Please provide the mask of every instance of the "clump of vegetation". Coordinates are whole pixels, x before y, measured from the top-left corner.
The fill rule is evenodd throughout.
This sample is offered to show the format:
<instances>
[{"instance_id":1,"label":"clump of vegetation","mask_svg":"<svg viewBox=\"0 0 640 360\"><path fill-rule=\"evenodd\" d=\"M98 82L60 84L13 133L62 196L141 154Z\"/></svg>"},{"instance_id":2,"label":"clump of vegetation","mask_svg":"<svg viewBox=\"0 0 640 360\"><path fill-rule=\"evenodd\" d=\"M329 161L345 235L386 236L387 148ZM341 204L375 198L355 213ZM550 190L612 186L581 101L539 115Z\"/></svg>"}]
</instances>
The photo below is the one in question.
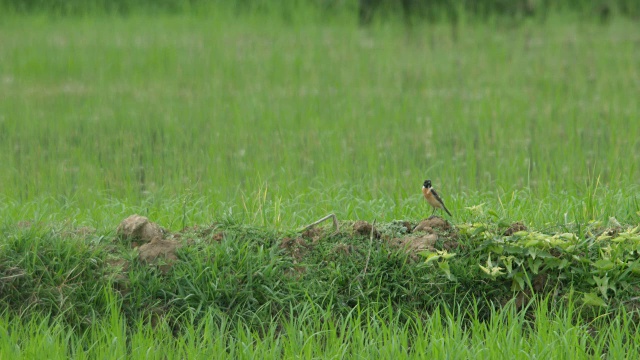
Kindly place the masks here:
<instances>
[{"instance_id":1,"label":"clump of vegetation","mask_svg":"<svg viewBox=\"0 0 640 360\"><path fill-rule=\"evenodd\" d=\"M225 338L234 339L248 331L258 343L284 335L304 324L313 328L323 323L346 327L356 336L341 341L354 341L361 336L384 336L373 331L378 320L399 325L385 330L414 341L422 326L436 326L443 312L455 311L455 321L447 325L452 330L462 328L464 320L474 324L493 324L507 314L509 326L526 327L525 313L536 318L536 332L527 336L542 336L545 326L561 326L557 319L547 324L548 312L562 317L564 326L596 317L618 319L617 309L625 309L623 322L634 321L640 275L637 270L640 227L601 228L593 222L584 238L573 233L548 234L529 229L510 232L523 227L519 224L506 228L496 223L465 223L444 231L436 230L431 234L438 237L431 250L422 251L398 246L394 239L419 237L423 230L411 233L406 221L379 224L380 238L357 233L345 223L337 234L332 227L318 227L301 232L278 232L231 223L192 227L166 236L183 244L176 251L177 257L167 262L161 256L150 262L140 253L145 246L123 241L116 236L59 227L54 229L35 226L5 228L3 234L7 240L0 249L0 302L6 327L12 327L17 319L29 329L42 329L42 316L48 316L58 327L48 329L59 336L70 329L72 337L104 327L122 335L146 338L141 329L150 326L171 344L174 336L205 336L199 325L219 329ZM589 344L601 352L605 335L595 335ZM362 335L356 331L358 324L368 324ZM313 351L330 351L322 346Z\"/></svg>"},{"instance_id":2,"label":"clump of vegetation","mask_svg":"<svg viewBox=\"0 0 640 360\"><path fill-rule=\"evenodd\" d=\"M598 223L592 223L583 237L567 232L548 234L535 231L521 230L506 236L495 232L487 223L464 224L460 228L461 235L474 239L477 245L475 252L482 252L487 261L478 267L490 278L496 280L501 279L510 280L512 291L529 291L534 289L538 291L551 286L556 293L563 293L570 289L581 292L584 303L590 305L607 306L625 303L635 295L640 287L640 257L638 252L640 248L640 227L612 228L602 229ZM633 308L638 304L630 304Z\"/></svg>"},{"instance_id":3,"label":"clump of vegetation","mask_svg":"<svg viewBox=\"0 0 640 360\"><path fill-rule=\"evenodd\" d=\"M548 297L561 303L577 292L583 305L613 308L622 305L634 307L640 279L638 268L639 227L599 229L593 223L585 238L572 233L547 234L531 230L522 230L506 235L503 227L489 223L462 224L445 231L438 229L411 231L406 221L380 224L379 238L357 233L344 225L337 234L330 228L320 228L289 234L230 223L220 223L207 227L195 227L167 236L180 245L172 248L171 254L155 251L153 257L147 254L159 239L141 245L109 237L32 227L8 232L0 253L1 267L2 304L14 316L30 313L50 314L71 324L89 324L107 310L103 298L104 292L114 292L126 317L133 320L150 315L171 317L186 313L200 319L208 309L216 309L233 321L258 326L303 303L327 310L340 317L356 309L385 305L405 314L426 313L444 304L466 307L472 304L483 314L520 296L518 306L535 295ZM424 231L431 231L428 249L412 245L413 240L423 244ZM436 217L432 223L441 224Z\"/></svg>"}]
</instances>

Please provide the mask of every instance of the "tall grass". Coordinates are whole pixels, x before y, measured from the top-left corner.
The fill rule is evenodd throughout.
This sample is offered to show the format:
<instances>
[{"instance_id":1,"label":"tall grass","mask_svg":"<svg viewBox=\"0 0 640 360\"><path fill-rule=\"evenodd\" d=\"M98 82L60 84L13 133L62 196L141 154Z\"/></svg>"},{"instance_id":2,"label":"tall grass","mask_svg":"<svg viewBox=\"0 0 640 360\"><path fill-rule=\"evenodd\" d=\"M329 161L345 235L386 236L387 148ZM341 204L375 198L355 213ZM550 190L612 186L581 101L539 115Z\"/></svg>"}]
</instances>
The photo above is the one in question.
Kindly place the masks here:
<instances>
[{"instance_id":1,"label":"tall grass","mask_svg":"<svg viewBox=\"0 0 640 360\"><path fill-rule=\"evenodd\" d=\"M245 16L238 22L223 15L208 17L156 17L60 19L37 17L7 17L2 24L0 103L0 210L6 222L52 217L113 227L113 218L135 211L168 220L162 225L178 227L184 222L204 222L231 215L247 222L279 227L304 224L331 211L348 219L420 217L426 212L418 191L423 180L430 177L460 221L468 217L465 207L483 203L509 217L540 225L563 223L565 212L571 222L613 216L626 221L637 221L640 127L634 125L640 113L637 100L638 58L636 25L619 19L607 26L551 19L546 25L528 24L497 33L495 25L461 24L455 38L448 25L424 25L406 33L403 27L389 24L363 31L354 25L292 25Z\"/></svg>"},{"instance_id":2,"label":"tall grass","mask_svg":"<svg viewBox=\"0 0 640 360\"><path fill-rule=\"evenodd\" d=\"M496 311L489 321L481 321L473 316L473 310L460 312L441 308L425 317L416 317L409 321L403 321L383 308L377 311L361 311L356 309L343 318L335 318L320 309L309 308L300 316L287 321L284 325L264 324L264 332L252 331L240 324L231 328L225 319L214 313L210 313L199 321L189 321L177 338L171 325L161 319L152 328L146 320L141 320L128 331L114 301L110 313L104 320L94 323L86 332L79 332L46 318L35 318L26 322L9 322L6 317L0 317L0 354L1 358L26 359L45 353L49 359L122 358L168 359L245 358L279 359L284 358L422 358L550 358L590 359L595 358L624 358L637 354L640 344L637 328L626 312L620 312L614 321L586 321L574 316L572 306L554 311L547 310L545 300L531 305L530 313L517 312L511 307Z\"/></svg>"}]
</instances>

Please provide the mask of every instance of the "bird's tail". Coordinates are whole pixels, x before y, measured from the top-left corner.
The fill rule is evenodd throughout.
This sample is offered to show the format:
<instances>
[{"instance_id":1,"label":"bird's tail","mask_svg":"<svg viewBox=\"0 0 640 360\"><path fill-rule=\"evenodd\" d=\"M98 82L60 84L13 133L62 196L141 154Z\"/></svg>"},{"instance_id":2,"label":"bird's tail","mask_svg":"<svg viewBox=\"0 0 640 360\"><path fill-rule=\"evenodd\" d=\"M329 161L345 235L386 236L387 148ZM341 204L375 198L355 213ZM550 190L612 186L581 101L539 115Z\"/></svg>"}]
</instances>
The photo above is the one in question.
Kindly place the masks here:
<instances>
[{"instance_id":1,"label":"bird's tail","mask_svg":"<svg viewBox=\"0 0 640 360\"><path fill-rule=\"evenodd\" d=\"M447 213L451 218L452 216L452 215L449 210L448 210L444 204L442 204L443 206L443 208Z\"/></svg>"}]
</instances>

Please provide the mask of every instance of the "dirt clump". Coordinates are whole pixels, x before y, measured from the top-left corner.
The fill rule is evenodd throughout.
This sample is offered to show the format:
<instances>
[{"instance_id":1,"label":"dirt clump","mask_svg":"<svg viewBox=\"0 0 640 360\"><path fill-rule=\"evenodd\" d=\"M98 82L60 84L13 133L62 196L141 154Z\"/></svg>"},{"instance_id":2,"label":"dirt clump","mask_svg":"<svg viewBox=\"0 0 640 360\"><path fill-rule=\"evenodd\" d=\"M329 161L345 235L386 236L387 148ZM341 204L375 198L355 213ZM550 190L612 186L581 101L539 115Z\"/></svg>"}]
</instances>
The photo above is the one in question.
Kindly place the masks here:
<instances>
[{"instance_id":1,"label":"dirt clump","mask_svg":"<svg viewBox=\"0 0 640 360\"><path fill-rule=\"evenodd\" d=\"M323 229L318 227L313 226L311 227L306 229L302 232L301 236L304 238L311 239L314 243L321 238L324 233Z\"/></svg>"},{"instance_id":2,"label":"dirt clump","mask_svg":"<svg viewBox=\"0 0 640 360\"><path fill-rule=\"evenodd\" d=\"M354 223L353 228L355 234L365 236L371 236L373 229L373 237L377 239L379 239L381 235L379 231L371 224L367 222L362 220L359 220Z\"/></svg>"},{"instance_id":3,"label":"dirt clump","mask_svg":"<svg viewBox=\"0 0 640 360\"><path fill-rule=\"evenodd\" d=\"M400 238L394 238L389 241L389 243L391 246L403 249L406 253L410 255L413 260L418 260L418 254L423 251L428 250L432 251L436 250L434 246L438 239L438 235L434 234L427 234L420 236L408 236Z\"/></svg>"},{"instance_id":4,"label":"dirt clump","mask_svg":"<svg viewBox=\"0 0 640 360\"><path fill-rule=\"evenodd\" d=\"M166 273L171 267L176 260L177 262L176 250L183 245L179 242L174 240L162 239L161 237L157 237L149 242L139 247L139 256L140 260L146 263L153 263L157 260L163 260L159 267L162 272Z\"/></svg>"},{"instance_id":5,"label":"dirt clump","mask_svg":"<svg viewBox=\"0 0 640 360\"><path fill-rule=\"evenodd\" d=\"M433 233L435 228L436 229L443 231L451 230L451 225L444 219L440 217L436 216L432 216L427 219L421 221L413 230L413 232L421 231L429 233Z\"/></svg>"},{"instance_id":6,"label":"dirt clump","mask_svg":"<svg viewBox=\"0 0 640 360\"><path fill-rule=\"evenodd\" d=\"M294 238L285 237L281 241L279 248L287 251L294 258L294 262L298 262L302 260L304 256L308 253L311 247L303 238Z\"/></svg>"},{"instance_id":7,"label":"dirt clump","mask_svg":"<svg viewBox=\"0 0 640 360\"><path fill-rule=\"evenodd\" d=\"M517 232L522 231L526 231L527 227L521 222L516 222L512 224L504 231L503 235L506 236L510 236Z\"/></svg>"},{"instance_id":8,"label":"dirt clump","mask_svg":"<svg viewBox=\"0 0 640 360\"><path fill-rule=\"evenodd\" d=\"M146 217L135 214L128 217L121 222L117 228L117 234L122 238L131 241L133 247L138 246L138 241L143 244L148 243L157 238L162 238L164 234L163 229L158 225L150 221Z\"/></svg>"}]
</instances>

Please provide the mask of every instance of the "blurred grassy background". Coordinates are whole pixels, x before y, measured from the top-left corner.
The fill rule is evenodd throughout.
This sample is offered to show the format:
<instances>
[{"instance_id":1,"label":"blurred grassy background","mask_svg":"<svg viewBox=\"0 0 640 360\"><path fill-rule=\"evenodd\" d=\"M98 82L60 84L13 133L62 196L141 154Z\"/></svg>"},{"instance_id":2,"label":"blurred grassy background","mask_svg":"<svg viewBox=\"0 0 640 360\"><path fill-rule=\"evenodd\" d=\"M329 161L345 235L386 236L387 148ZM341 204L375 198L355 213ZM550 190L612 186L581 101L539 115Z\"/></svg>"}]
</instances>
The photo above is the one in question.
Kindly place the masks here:
<instances>
[{"instance_id":1,"label":"blurred grassy background","mask_svg":"<svg viewBox=\"0 0 640 360\"><path fill-rule=\"evenodd\" d=\"M486 19L500 17L518 19L533 17L544 19L550 14L561 12L571 12L590 17L596 17L606 21L612 14L635 18L640 17L640 4L634 0L568 0L560 2L549 0L433 0L429 1L415 0L297 0L293 1L281 0L270 1L260 0L242 0L234 1L212 0L38 0L0 0L0 6L8 11L23 13L43 12L58 15L117 14L125 15L135 13L192 13L230 11L236 14L266 14L287 21L295 19L303 19L308 21L310 16L320 19L326 19L345 14L354 15L362 22L369 22L376 18L386 18L401 15L405 20L458 21L462 18Z\"/></svg>"},{"instance_id":2,"label":"blurred grassy background","mask_svg":"<svg viewBox=\"0 0 640 360\"><path fill-rule=\"evenodd\" d=\"M474 21L474 12L462 9L457 22L412 22L410 29L401 21L376 20L368 27L359 27L356 2L333 4L345 8L325 23L318 3L235 3L255 10L243 14L224 4L199 13L169 16L170 6L154 15L54 17L37 13L54 7L55 2L16 3L5 0L2 5L15 11L2 17L0 60L0 192L4 221L38 218L70 218L102 224L134 210L175 225L181 216L200 223L222 216L241 216L242 221L275 226L304 224L333 211L341 218L418 218L430 213L419 196L423 179L431 178L458 220L469 220L473 214L463 208L484 203L502 216L541 225L573 219L583 221L614 216L629 222L637 220L640 147L638 95L640 88L640 35L634 22L618 16L603 25L597 16L584 20L561 9L540 20L503 21L499 20ZM300 7L288 19L281 17L291 5ZM84 3L64 2L71 9L83 9ZM102 9L107 3L94 2L95 9Z\"/></svg>"}]
</instances>

